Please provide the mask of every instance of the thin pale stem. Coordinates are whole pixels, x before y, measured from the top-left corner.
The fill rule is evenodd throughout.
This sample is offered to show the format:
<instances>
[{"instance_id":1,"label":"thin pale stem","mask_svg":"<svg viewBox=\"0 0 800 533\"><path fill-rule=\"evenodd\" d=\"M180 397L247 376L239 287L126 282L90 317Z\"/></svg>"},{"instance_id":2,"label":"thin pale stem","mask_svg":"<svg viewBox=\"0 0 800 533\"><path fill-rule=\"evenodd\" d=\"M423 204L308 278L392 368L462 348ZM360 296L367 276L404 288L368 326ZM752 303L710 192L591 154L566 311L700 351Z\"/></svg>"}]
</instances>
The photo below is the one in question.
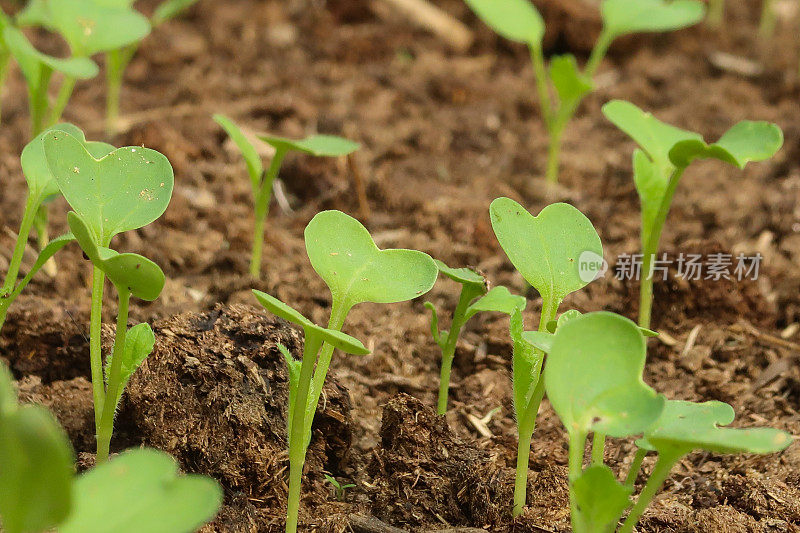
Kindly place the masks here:
<instances>
[{"instance_id":1,"label":"thin pale stem","mask_svg":"<svg viewBox=\"0 0 800 533\"><path fill-rule=\"evenodd\" d=\"M653 268L664 225L678 184L685 168L676 168L670 176L667 187L652 226L648 231L643 227L642 242L643 240L642 257L640 296L639 325L645 328L650 328L653 299Z\"/></svg>"},{"instance_id":2,"label":"thin pale stem","mask_svg":"<svg viewBox=\"0 0 800 533\"><path fill-rule=\"evenodd\" d=\"M107 84L106 107L106 134L110 137L116 134L119 115L121 90L125 71L138 48L139 42L123 48L111 51L106 53L106 74Z\"/></svg>"},{"instance_id":3,"label":"thin pale stem","mask_svg":"<svg viewBox=\"0 0 800 533\"><path fill-rule=\"evenodd\" d=\"M286 533L295 533L297 529L301 491L302 474L306 451L307 434L310 429L306 427L304 416L300 416L309 408L308 403L311 384L316 356L321 346L321 341L315 336L309 336L309 330L305 330L306 335L298 387L295 395L294 414L291 428L289 428L290 438L289 460L290 464L289 489L287 508Z\"/></svg>"},{"instance_id":4,"label":"thin pale stem","mask_svg":"<svg viewBox=\"0 0 800 533\"><path fill-rule=\"evenodd\" d=\"M0 53L0 124L2 124L2 95L9 69L10 63L11 54L5 50Z\"/></svg>"},{"instance_id":5,"label":"thin pale stem","mask_svg":"<svg viewBox=\"0 0 800 533\"><path fill-rule=\"evenodd\" d=\"M709 0L709 5L707 19L706 19L709 26L715 29L719 29L722 25L725 12L725 0Z\"/></svg>"},{"instance_id":6,"label":"thin pale stem","mask_svg":"<svg viewBox=\"0 0 800 533\"><path fill-rule=\"evenodd\" d=\"M569 436L569 485L571 517L572 525L574 533L585 533L583 530L583 524L578 521L578 511L576 495L574 489L574 483L577 478L581 476L583 470L584 448L587 435L584 433L569 434Z\"/></svg>"},{"instance_id":7,"label":"thin pale stem","mask_svg":"<svg viewBox=\"0 0 800 533\"><path fill-rule=\"evenodd\" d=\"M584 74L589 78L593 78L606 55L609 48L614 39L613 35L603 31L600 35L584 68Z\"/></svg>"},{"instance_id":8,"label":"thin pale stem","mask_svg":"<svg viewBox=\"0 0 800 533\"><path fill-rule=\"evenodd\" d=\"M547 81L548 77L545 65L543 51L541 46L530 46L530 53L535 76L535 80L539 101L540 111L548 132L551 128L551 124L554 118L554 114Z\"/></svg>"},{"instance_id":9,"label":"thin pale stem","mask_svg":"<svg viewBox=\"0 0 800 533\"><path fill-rule=\"evenodd\" d=\"M93 274L92 297L90 319L90 360L95 416L95 424L99 448L99 434L101 423L101 418L105 400L104 375L103 368L101 334L102 322L102 309L105 275L102 270L93 266Z\"/></svg>"},{"instance_id":10,"label":"thin pale stem","mask_svg":"<svg viewBox=\"0 0 800 533\"><path fill-rule=\"evenodd\" d=\"M49 106L48 103L48 89L53 70L48 67L41 66L40 71L40 77L36 86L31 85L28 81L30 119L31 121L31 137L34 138L40 134L44 129L47 110Z\"/></svg>"},{"instance_id":11,"label":"thin pale stem","mask_svg":"<svg viewBox=\"0 0 800 533\"><path fill-rule=\"evenodd\" d=\"M274 180L278 176L282 162L286 154L286 148L278 148L275 153L268 169L258 189L254 190L255 214L256 219L255 223L254 234L250 266L250 274L256 278L260 278L260 273L263 250L264 231L266 219L268 215Z\"/></svg>"},{"instance_id":12,"label":"thin pale stem","mask_svg":"<svg viewBox=\"0 0 800 533\"><path fill-rule=\"evenodd\" d=\"M619 530L619 533L632 533L636 524L665 481L675 463L681 457L670 455L660 455L655 465L654 469L631 511Z\"/></svg>"},{"instance_id":13,"label":"thin pale stem","mask_svg":"<svg viewBox=\"0 0 800 533\"><path fill-rule=\"evenodd\" d=\"M130 292L124 287L116 286L119 302L115 338L112 353L110 368L107 373L108 377L108 384L101 416L101 422L97 432L98 436L97 451L97 463L101 464L108 460L111 439L113 434L113 427L116 408L119 399L123 391L122 362L127 333L127 327Z\"/></svg>"},{"instance_id":14,"label":"thin pale stem","mask_svg":"<svg viewBox=\"0 0 800 533\"><path fill-rule=\"evenodd\" d=\"M55 102L51 110L48 122L48 125L52 125L60 121L62 115L73 93L76 82L76 78L67 75L62 82Z\"/></svg>"},{"instance_id":15,"label":"thin pale stem","mask_svg":"<svg viewBox=\"0 0 800 533\"><path fill-rule=\"evenodd\" d=\"M648 452L646 449L639 448L637 450L625 480L624 484L627 486L632 487L634 486L639 473L641 469L642 464Z\"/></svg>"},{"instance_id":16,"label":"thin pale stem","mask_svg":"<svg viewBox=\"0 0 800 533\"><path fill-rule=\"evenodd\" d=\"M462 290L460 296L459 301L454 312L448 336L442 351L442 361L441 365L439 391L437 408L438 414L442 415L447 412L450 378L457 342L462 328L465 322L465 315L471 301L479 294L468 286L462 286Z\"/></svg>"},{"instance_id":17,"label":"thin pale stem","mask_svg":"<svg viewBox=\"0 0 800 533\"><path fill-rule=\"evenodd\" d=\"M319 401L327 374L332 358L334 347L328 343L323 343L313 377L313 382L311 392L310 404L315 408ZM334 300L332 304L331 313L329 320L328 329L341 331L349 309ZM316 408L308 412L306 418L306 427L311 428Z\"/></svg>"},{"instance_id":18,"label":"thin pale stem","mask_svg":"<svg viewBox=\"0 0 800 533\"><path fill-rule=\"evenodd\" d=\"M591 458L592 462L592 465L596 466L604 464L605 441L606 437L604 433L594 432L593 437Z\"/></svg>"},{"instance_id":19,"label":"thin pale stem","mask_svg":"<svg viewBox=\"0 0 800 533\"><path fill-rule=\"evenodd\" d=\"M0 297L8 298L16 285L17 279L27 243L29 234L34 223L38 208L40 204L41 195L29 193L25 205L23 216L17 238L3 286L0 292Z\"/></svg>"},{"instance_id":20,"label":"thin pale stem","mask_svg":"<svg viewBox=\"0 0 800 533\"><path fill-rule=\"evenodd\" d=\"M759 36L763 39L767 39L772 37L774 33L776 24L776 15L774 7L774 0L762 0L762 9L759 27Z\"/></svg>"},{"instance_id":21,"label":"thin pale stem","mask_svg":"<svg viewBox=\"0 0 800 533\"><path fill-rule=\"evenodd\" d=\"M548 154L546 172L546 182L549 184L554 185L558 182L560 162L560 157L563 132L563 127L557 127L549 131Z\"/></svg>"}]
</instances>

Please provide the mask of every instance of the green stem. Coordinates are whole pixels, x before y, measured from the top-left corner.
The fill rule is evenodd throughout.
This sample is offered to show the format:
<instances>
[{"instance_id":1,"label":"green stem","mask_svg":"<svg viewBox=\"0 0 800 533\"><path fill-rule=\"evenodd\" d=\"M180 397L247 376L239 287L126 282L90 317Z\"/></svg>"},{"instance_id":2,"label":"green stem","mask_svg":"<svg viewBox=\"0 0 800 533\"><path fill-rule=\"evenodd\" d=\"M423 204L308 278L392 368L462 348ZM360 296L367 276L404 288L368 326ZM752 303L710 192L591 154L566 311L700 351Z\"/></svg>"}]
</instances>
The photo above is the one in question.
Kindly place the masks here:
<instances>
[{"instance_id":1,"label":"green stem","mask_svg":"<svg viewBox=\"0 0 800 533\"><path fill-rule=\"evenodd\" d=\"M35 87L28 79L29 106L31 125L31 137L34 138L40 134L44 129L45 117L48 107L48 89L52 73L52 69L43 65L40 68L40 77Z\"/></svg>"},{"instance_id":2,"label":"green stem","mask_svg":"<svg viewBox=\"0 0 800 533\"><path fill-rule=\"evenodd\" d=\"M62 82L55 102L51 110L48 126L54 125L55 123L59 122L66 107L73 93L76 82L76 78L67 75Z\"/></svg>"},{"instance_id":3,"label":"green stem","mask_svg":"<svg viewBox=\"0 0 800 533\"><path fill-rule=\"evenodd\" d=\"M9 69L10 63L11 54L6 50L0 50L0 124L2 124L2 95ZM2 48L1 44L0 48Z\"/></svg>"},{"instance_id":4,"label":"green stem","mask_svg":"<svg viewBox=\"0 0 800 533\"><path fill-rule=\"evenodd\" d=\"M540 112L547 129L550 130L554 115L547 82L548 78L541 46L530 46L530 53L535 76L535 80L539 101Z\"/></svg>"},{"instance_id":5,"label":"green stem","mask_svg":"<svg viewBox=\"0 0 800 533\"><path fill-rule=\"evenodd\" d=\"M591 458L593 466L598 466L604 464L604 460L605 442L606 438L605 434L595 432L593 435L592 449Z\"/></svg>"},{"instance_id":6,"label":"green stem","mask_svg":"<svg viewBox=\"0 0 800 533\"><path fill-rule=\"evenodd\" d=\"M124 72L138 49L139 43L135 43L124 48L111 51L106 53L106 72L107 84L106 107L106 134L110 137L116 133L120 107L121 88L123 83Z\"/></svg>"},{"instance_id":7,"label":"green stem","mask_svg":"<svg viewBox=\"0 0 800 533\"><path fill-rule=\"evenodd\" d=\"M277 148L270 165L258 189L254 190L255 218L256 216L250 266L250 274L255 278L259 278L263 251L263 245L265 224L269 209L269 205L272 195L272 190L274 181L278 174L283 160L286 154L286 148Z\"/></svg>"},{"instance_id":8,"label":"green stem","mask_svg":"<svg viewBox=\"0 0 800 533\"><path fill-rule=\"evenodd\" d=\"M759 36L763 39L767 39L773 36L776 24L776 16L774 8L774 0L762 0L762 9L759 27Z\"/></svg>"},{"instance_id":9,"label":"green stem","mask_svg":"<svg viewBox=\"0 0 800 533\"><path fill-rule=\"evenodd\" d=\"M589 78L593 78L606 55L609 48L614 39L613 35L604 30L603 30L600 35L584 68L584 74Z\"/></svg>"},{"instance_id":10,"label":"green stem","mask_svg":"<svg viewBox=\"0 0 800 533\"><path fill-rule=\"evenodd\" d=\"M289 487L287 510L286 533L295 533L297 529L301 491L302 474L307 445L307 435L311 428L306 426L304 416L297 416L306 412L310 407L308 402L314 367L315 358L321 346L321 340L314 336L309 336L309 330L305 330L306 336L300 375L295 396L294 414L290 430L290 439L289 460L290 464Z\"/></svg>"},{"instance_id":11,"label":"green stem","mask_svg":"<svg viewBox=\"0 0 800 533\"><path fill-rule=\"evenodd\" d=\"M106 398L105 394L101 339L102 317L102 309L105 275L102 270L93 266L92 284L92 297L90 319L90 361L95 413L95 424L98 443L98 449L100 440L99 433L101 425L101 418Z\"/></svg>"},{"instance_id":12,"label":"green stem","mask_svg":"<svg viewBox=\"0 0 800 533\"><path fill-rule=\"evenodd\" d=\"M633 487L640 471L643 461L647 454L648 450L641 448L637 449L637 450L625 480L624 484L629 487Z\"/></svg>"},{"instance_id":13,"label":"green stem","mask_svg":"<svg viewBox=\"0 0 800 533\"><path fill-rule=\"evenodd\" d=\"M685 168L676 168L672 173L669 179L668 184L652 226L647 232L643 227L642 242L643 240L642 257L640 296L639 325L649 329L651 320L653 297L653 270L655 259L664 225L678 184Z\"/></svg>"},{"instance_id":14,"label":"green stem","mask_svg":"<svg viewBox=\"0 0 800 533\"><path fill-rule=\"evenodd\" d=\"M587 435L584 433L570 433L569 438L569 491L572 527L574 533L583 533L583 524L577 520L578 516L577 498L574 489L574 481L581 476L583 471L584 448Z\"/></svg>"},{"instance_id":15,"label":"green stem","mask_svg":"<svg viewBox=\"0 0 800 533\"><path fill-rule=\"evenodd\" d=\"M311 390L310 405L313 405L315 409L308 412L306 421L306 425L309 429L312 424L316 408L319 401L327 374L332 358L334 347L328 343L324 343L321 350L313 377L313 382ZM329 319L328 328L337 331L341 331L349 309L341 305L335 299L332 303L331 314Z\"/></svg>"},{"instance_id":16,"label":"green stem","mask_svg":"<svg viewBox=\"0 0 800 533\"><path fill-rule=\"evenodd\" d=\"M465 315L471 301L481 293L467 286L462 286L462 289L459 300L454 312L450 328L446 342L442 350L442 361L441 365L439 390L437 411L441 416L447 412L450 378L457 342L462 328L465 322Z\"/></svg>"},{"instance_id":17,"label":"green stem","mask_svg":"<svg viewBox=\"0 0 800 533\"><path fill-rule=\"evenodd\" d=\"M29 193L25 205L23 216L15 245L0 295L0 297L8 298L16 285L17 279L27 243L29 234L34 223L37 211L41 203L41 195L37 194Z\"/></svg>"},{"instance_id":18,"label":"green stem","mask_svg":"<svg viewBox=\"0 0 800 533\"><path fill-rule=\"evenodd\" d=\"M725 6L725 0L709 0L709 5L707 19L708 25L716 30L721 27L724 18Z\"/></svg>"},{"instance_id":19,"label":"green stem","mask_svg":"<svg viewBox=\"0 0 800 533\"><path fill-rule=\"evenodd\" d=\"M558 182L561 146L563 133L564 128L559 126L549 131L548 155L546 171L546 182L549 184L554 185Z\"/></svg>"},{"instance_id":20,"label":"green stem","mask_svg":"<svg viewBox=\"0 0 800 533\"><path fill-rule=\"evenodd\" d=\"M108 373L108 384L103 407L100 425L97 430L97 451L96 461L99 465L108 460L111 439L113 432L114 417L117 405L123 391L122 361L127 332L128 311L131 292L124 287L116 286L119 302L115 338L112 353L110 369Z\"/></svg>"},{"instance_id":21,"label":"green stem","mask_svg":"<svg viewBox=\"0 0 800 533\"><path fill-rule=\"evenodd\" d=\"M665 481L674 465L680 457L680 455L660 455L657 461L653 471L638 498L630 513L619 530L619 533L632 533L635 526L649 504Z\"/></svg>"}]
</instances>

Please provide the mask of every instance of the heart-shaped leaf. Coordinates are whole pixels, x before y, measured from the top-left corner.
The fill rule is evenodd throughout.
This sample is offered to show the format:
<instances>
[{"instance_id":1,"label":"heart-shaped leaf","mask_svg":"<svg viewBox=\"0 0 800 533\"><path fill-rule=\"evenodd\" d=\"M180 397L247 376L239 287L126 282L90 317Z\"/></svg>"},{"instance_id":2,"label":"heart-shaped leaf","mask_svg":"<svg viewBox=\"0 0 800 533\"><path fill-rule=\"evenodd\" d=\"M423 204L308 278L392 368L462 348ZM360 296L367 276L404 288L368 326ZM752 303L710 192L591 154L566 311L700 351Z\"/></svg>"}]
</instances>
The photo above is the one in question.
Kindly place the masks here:
<instances>
[{"instance_id":1,"label":"heart-shaped leaf","mask_svg":"<svg viewBox=\"0 0 800 533\"><path fill-rule=\"evenodd\" d=\"M721 427L733 422L735 415L732 407L725 403L717 401L698 403L671 400L666 402L663 412L652 427L647 430L644 438L639 440L636 444L645 449L656 450L661 454L677 458L699 449L720 453L755 453L764 454L783 450L791 444L793 438L787 433L773 428L763 428L741 429Z\"/></svg>"},{"instance_id":2,"label":"heart-shaped leaf","mask_svg":"<svg viewBox=\"0 0 800 533\"><path fill-rule=\"evenodd\" d=\"M646 353L645 341L636 324L628 319L609 312L594 312L570 320L557 329L545 372L545 388L551 403L570 435L586 435L593 430L614 437L624 437L641 433L653 424L663 410L664 398L644 383L642 376Z\"/></svg>"},{"instance_id":3,"label":"heart-shaped leaf","mask_svg":"<svg viewBox=\"0 0 800 533\"><path fill-rule=\"evenodd\" d=\"M140 255L132 253L119 253L111 249L97 246L91 235L89 228L80 216L73 212L68 212L68 223L72 233L86 255L93 264L105 274L118 290L126 290L138 298L148 301L153 301L160 295L165 283L165 275L158 265L152 261Z\"/></svg>"},{"instance_id":4,"label":"heart-shaped leaf","mask_svg":"<svg viewBox=\"0 0 800 533\"><path fill-rule=\"evenodd\" d=\"M341 137L329 135L312 135L300 140L295 140L276 136L264 135L258 135L259 138L279 150L289 151L293 150L320 157L334 157L347 155L358 150L361 145Z\"/></svg>"},{"instance_id":5,"label":"heart-shaped leaf","mask_svg":"<svg viewBox=\"0 0 800 533\"><path fill-rule=\"evenodd\" d=\"M689 27L701 21L705 14L705 7L702 2L695 0L605 0L601 6L601 11L604 24L604 30L614 37L632 33L653 32L664 32Z\"/></svg>"},{"instance_id":6,"label":"heart-shaped leaf","mask_svg":"<svg viewBox=\"0 0 800 533\"><path fill-rule=\"evenodd\" d=\"M492 288L490 291L469 306L465 314L465 320L468 320L476 314L482 312L498 312L510 315L518 308L521 312L526 306L526 299L522 296L512 294L506 287L500 286Z\"/></svg>"},{"instance_id":7,"label":"heart-shaped leaf","mask_svg":"<svg viewBox=\"0 0 800 533\"><path fill-rule=\"evenodd\" d=\"M254 146L247 138L240 128L230 119L224 115L216 114L212 117L225 131L238 147L245 161L251 181L253 189L257 190L261 182L264 171L262 160Z\"/></svg>"},{"instance_id":8,"label":"heart-shaped leaf","mask_svg":"<svg viewBox=\"0 0 800 533\"><path fill-rule=\"evenodd\" d=\"M58 185L49 168L44 150L44 138L54 131L64 131L79 140L90 153L96 157L103 157L115 149L112 145L102 142L94 142L86 141L84 134L78 127L68 123L60 123L48 129L39 135L26 145L21 155L21 165L30 191L46 197L59 193Z\"/></svg>"},{"instance_id":9,"label":"heart-shaped leaf","mask_svg":"<svg viewBox=\"0 0 800 533\"><path fill-rule=\"evenodd\" d=\"M623 513L631 504L630 497L634 488L625 486L618 482L610 468L605 465L594 465L585 470L572 484L577 504L577 521L584 524L580 531L601 533L613 532L615 527Z\"/></svg>"},{"instance_id":10,"label":"heart-shaped leaf","mask_svg":"<svg viewBox=\"0 0 800 533\"><path fill-rule=\"evenodd\" d=\"M102 2L79 0L59 0L48 2L49 20L51 27L63 36L76 56L90 56L97 53L115 50L140 41L150 33L151 27L148 19L129 6L106 5Z\"/></svg>"},{"instance_id":11,"label":"heart-shaped leaf","mask_svg":"<svg viewBox=\"0 0 800 533\"><path fill-rule=\"evenodd\" d=\"M599 237L591 223L579 210L568 204L560 203L552 204L544 208L536 218L516 202L508 198L498 198L493 201L490 207L491 222L499 243L515 267L531 285L547 300L553 299L559 302L568 294L588 284L579 273L578 258L583 253L589 251L602 257L602 245Z\"/></svg>"},{"instance_id":12,"label":"heart-shaped leaf","mask_svg":"<svg viewBox=\"0 0 800 533\"><path fill-rule=\"evenodd\" d=\"M112 237L119 233L140 228L154 221L163 214L171 198L174 181L173 170L167 158L155 150L138 147L126 147L117 149L97 160L77 138L65 132L52 132L44 137L44 149L49 167L68 203L78 213L89 228L96 243L100 246L108 246Z\"/></svg>"},{"instance_id":13,"label":"heart-shaped leaf","mask_svg":"<svg viewBox=\"0 0 800 533\"><path fill-rule=\"evenodd\" d=\"M0 364L0 523L4 531L11 533L23 533L48 530L60 523L69 514L72 496L73 456L71 447L67 436L51 413L41 406L33 405L18 406L11 374L4 362Z\"/></svg>"},{"instance_id":14,"label":"heart-shaped leaf","mask_svg":"<svg viewBox=\"0 0 800 533\"><path fill-rule=\"evenodd\" d=\"M478 17L498 34L507 39L536 47L540 47L544 36L545 24L540 14L529 0L466 0L467 4Z\"/></svg>"},{"instance_id":15,"label":"heart-shaped leaf","mask_svg":"<svg viewBox=\"0 0 800 533\"><path fill-rule=\"evenodd\" d=\"M268 294L254 289L253 293L262 306L277 316L302 327L307 338L313 335L334 347L346 353L357 355L365 355L370 353L359 340L339 331L325 328L315 324L291 307Z\"/></svg>"},{"instance_id":16,"label":"heart-shaped leaf","mask_svg":"<svg viewBox=\"0 0 800 533\"><path fill-rule=\"evenodd\" d=\"M474 287L484 293L486 292L486 279L479 273L469 268L452 268L447 266L446 264L439 260L434 260L440 273L446 276L452 280L463 285L469 285Z\"/></svg>"},{"instance_id":17,"label":"heart-shaped leaf","mask_svg":"<svg viewBox=\"0 0 800 533\"><path fill-rule=\"evenodd\" d=\"M728 130L717 142L709 145L701 139L686 140L677 143L669 150L669 157L673 165L683 168L688 166L694 159L717 159L743 169L748 162L762 161L771 158L781 147L783 143L783 133L777 125L767 122L741 121Z\"/></svg>"},{"instance_id":18,"label":"heart-shaped leaf","mask_svg":"<svg viewBox=\"0 0 800 533\"><path fill-rule=\"evenodd\" d=\"M315 216L305 229L305 242L308 255L313 268L323 279L330 288L334 303L346 310L361 302L394 303L412 299L428 292L434 284L438 275L438 269L433 259L425 253L413 250L397 249L380 250L375 244L367 229L355 219L339 211L323 211Z\"/></svg>"},{"instance_id":19,"label":"heart-shaped leaf","mask_svg":"<svg viewBox=\"0 0 800 533\"><path fill-rule=\"evenodd\" d=\"M99 69L95 62L87 57L73 57L64 59L58 58L39 52L19 29L9 25L3 29L3 38L7 47L18 63L29 85L37 88L41 82L41 74L42 68L47 68L77 79L87 79L95 77L98 73Z\"/></svg>"},{"instance_id":20,"label":"heart-shaped leaf","mask_svg":"<svg viewBox=\"0 0 800 533\"><path fill-rule=\"evenodd\" d=\"M75 505L68 519L59 529L59 533L139 533L145 531L152 533L168 533L196 531L202 525L213 518L222 503L223 493L218 484L209 477L197 475L180 475L175 461L167 454L156 450L144 448L125 451L109 462L98 466L79 477L75 485Z\"/></svg>"},{"instance_id":21,"label":"heart-shaped leaf","mask_svg":"<svg viewBox=\"0 0 800 533\"><path fill-rule=\"evenodd\" d=\"M590 78L582 74L579 69L575 57L569 54L552 57L550 64L550 78L555 88L562 105L580 101L585 95L592 91L593 84Z\"/></svg>"}]
</instances>

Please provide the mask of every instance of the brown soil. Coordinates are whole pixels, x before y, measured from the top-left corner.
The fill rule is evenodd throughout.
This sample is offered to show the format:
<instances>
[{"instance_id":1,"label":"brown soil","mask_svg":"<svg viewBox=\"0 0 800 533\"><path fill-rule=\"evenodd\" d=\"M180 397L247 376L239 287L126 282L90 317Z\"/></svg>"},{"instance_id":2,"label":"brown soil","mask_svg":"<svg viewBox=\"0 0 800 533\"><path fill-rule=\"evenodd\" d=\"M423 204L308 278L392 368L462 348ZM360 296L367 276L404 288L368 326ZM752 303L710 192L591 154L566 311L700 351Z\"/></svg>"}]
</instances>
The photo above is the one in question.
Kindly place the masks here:
<instances>
[{"instance_id":1,"label":"brown soil","mask_svg":"<svg viewBox=\"0 0 800 533\"><path fill-rule=\"evenodd\" d=\"M118 238L117 248L145 253L164 267L169 281L159 301L134 303L131 319L154 324L158 348L134 379L120 416L115 449L146 443L173 452L186 470L213 474L226 486L226 507L208 531L281 531L285 496L285 370L274 343L284 342L297 354L301 342L297 333L253 307L251 287L269 291L319 323L326 323L331 298L305 256L301 230L317 211L332 207L360 216L381 246L421 249L453 266L477 266L494 282L521 293L523 285L494 240L487 214L489 201L504 194L537 211L556 198L568 201L584 211L598 228L609 260L638 249L639 205L631 177L632 142L603 119L599 106L612 98L629 99L667 121L716 138L738 119L773 120L784 129L787 144L773 160L739 171L712 162L693 166L679 189L661 247L666 252L762 253L761 277L755 282L683 282L674 277L656 285L655 327L666 335L652 341L645 379L673 399L721 399L735 406L739 425L768 425L800 434L800 336L795 329L800 317L800 91L797 76L796 19L783 20L773 41L758 43L755 31L759 2L729 2L729 20L721 34L703 28L619 42L600 70L598 85L566 132L560 189L554 198L541 187L546 145L525 49L497 39L456 0L436 2L475 30L476 42L467 54L452 53L435 37L365 0L201 2L184 17L154 32L129 68L123 95L124 130L113 141L120 146L144 144L168 155L176 171L175 196L165 216L151 226ZM458 346L449 414L443 419L432 414L438 379L437 353L421 301L388 306L361 305L352 311L344 329L372 348L369 357L336 357L309 456L301 522L306 531L433 531L461 527L495 531L567 531L566 442L560 423L545 401L537 426L530 462L528 510L514 522L508 517L516 446L510 383L510 346L505 318L481 315L469 323ZM59 276L40 275L12 309L0 338L0 351L19 379L23 398L53 408L85 461L92 448L88 348L89 269L74 246L58 254ZM646 532L785 532L800 531L800 446L766 457L693 454L680 463L639 527ZM272 205L261 281L246 276L252 218L248 180L238 154L209 116L223 112L251 128L295 137L312 130L349 136L365 145L354 160L365 182L369 213L360 205L348 166L341 161L290 157L280 175L291 211ZM19 72L13 70L3 96L3 127L0 131L0 271L20 219L24 185L17 158L28 137L25 90ZM548 52L587 55L598 20L583 0L538 2L548 19ZM633 317L637 310L637 286L608 276L567 299L563 308L607 309ZM102 138L103 83L81 83L64 117L86 128L90 138ZM763 73L749 77L717 66L716 51L758 61ZM443 280L426 297L443 310L456 305L456 286ZM630 443L612 442L606 462L623 471L633 455ZM337 502L322 472L358 485ZM53 234L65 230L65 204L61 199L52 206ZM487 425L492 437L481 436L468 415L480 418L499 407ZM526 324L535 325L539 303L532 293ZM113 291L107 291L108 319L116 313Z\"/></svg>"}]
</instances>

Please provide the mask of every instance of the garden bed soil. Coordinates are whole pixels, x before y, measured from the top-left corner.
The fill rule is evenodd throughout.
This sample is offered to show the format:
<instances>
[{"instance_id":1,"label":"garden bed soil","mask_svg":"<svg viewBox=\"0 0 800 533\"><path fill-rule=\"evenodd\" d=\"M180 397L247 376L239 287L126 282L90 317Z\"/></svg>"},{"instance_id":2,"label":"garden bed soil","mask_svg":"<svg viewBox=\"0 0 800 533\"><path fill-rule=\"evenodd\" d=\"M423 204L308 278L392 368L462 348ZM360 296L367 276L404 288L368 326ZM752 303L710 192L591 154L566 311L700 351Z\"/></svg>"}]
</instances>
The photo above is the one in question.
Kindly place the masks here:
<instances>
[{"instance_id":1,"label":"garden bed soil","mask_svg":"<svg viewBox=\"0 0 800 533\"><path fill-rule=\"evenodd\" d=\"M729 2L729 18L722 33L699 27L669 35L627 39L615 46L597 76L598 90L589 96L565 134L560 187L547 191L542 182L547 147L525 49L496 38L456 0L436 2L475 31L476 41L467 53L456 53L391 10L374 10L365 0L201 2L184 17L154 31L132 63L123 92L121 133L112 140L119 145L145 145L167 154L177 174L174 198L164 217L149 227L118 237L118 249L144 253L164 267L169 281L156 303L133 302L130 319L154 324L158 347L136 376L119 415L115 449L146 443L171 452L186 471L211 473L226 487L226 506L205 532L281 531L286 493L285 418L286 376L277 341L299 354L300 335L256 306L249 289L262 289L293 305L317 323L326 323L331 298L306 258L301 231L316 211L335 207L362 219L380 246L422 249L452 266L472 265L517 293L525 288L493 238L487 210L492 198L509 195L535 212L556 199L579 207L596 225L612 267L620 254L638 252L639 204L631 178L632 142L601 117L600 106L611 98L626 98L672 123L716 138L740 118L771 120L782 126L788 142L773 160L738 171L713 162L697 164L682 179L661 246L667 253L762 253L758 281L669 280L656 283L655 325L662 337L650 340L645 380L672 399L729 401L737 411L737 426L768 425L800 435L800 333L800 86L796 74L796 19L783 21L773 42L756 43L757 2ZM448 416L434 415L439 363L422 301L385 306L365 304L352 310L344 329L371 348L371 356L335 356L307 462L301 522L304 531L457 531L568 531L567 444L561 424L545 401L533 440L526 513L512 522L510 512L516 444L510 385L510 345L505 317L481 316L469 322L458 346ZM66 428L84 463L91 463L92 437L88 353L89 269L75 246L59 253L57 277L38 276L11 311L0 338L0 352L20 381L21 398L50 406ZM640 525L645 532L791 532L800 529L800 445L765 457L695 453L680 462ZM353 170L343 161L289 156L281 176L281 189L291 211L272 203L261 281L247 276L252 212L245 169L235 149L209 116L221 111L249 128L295 137L314 130L348 136L364 144L352 161L364 185L367 203L360 202ZM24 189L18 156L28 136L25 89L15 70L3 95L3 126L0 130L0 272L21 217ZM574 52L585 59L598 16L580 0L539 2L549 22L548 53ZM609 275L568 298L562 309L609 310L635 317L638 287ZM89 138L102 138L103 83L80 83L64 118L85 127ZM749 76L720 66L719 52L756 61L762 72ZM607 463L624 471L632 456L631 443L612 441L606 450ZM457 287L443 280L425 297L446 310L456 305ZM322 472L356 485L338 502ZM54 235L66 230L64 201L52 206ZM528 328L536 324L539 299L529 293ZM107 319L114 318L113 294L108 294ZM58 44L42 37L41 46L57 48Z\"/></svg>"}]
</instances>

